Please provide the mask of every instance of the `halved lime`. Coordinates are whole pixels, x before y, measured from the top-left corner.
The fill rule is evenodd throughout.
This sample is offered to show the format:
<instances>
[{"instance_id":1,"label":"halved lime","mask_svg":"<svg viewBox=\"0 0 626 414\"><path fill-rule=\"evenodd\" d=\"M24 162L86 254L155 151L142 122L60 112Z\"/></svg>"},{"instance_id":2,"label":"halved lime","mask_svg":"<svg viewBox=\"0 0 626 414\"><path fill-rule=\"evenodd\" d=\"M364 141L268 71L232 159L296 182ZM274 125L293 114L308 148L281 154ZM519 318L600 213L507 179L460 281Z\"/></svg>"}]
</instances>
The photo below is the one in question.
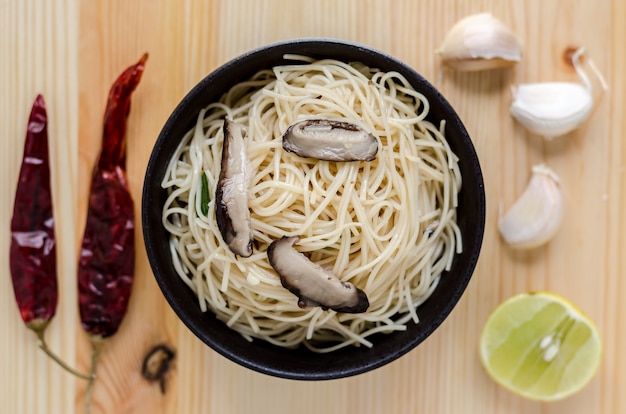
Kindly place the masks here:
<instances>
[{"instance_id":1,"label":"halved lime","mask_svg":"<svg viewBox=\"0 0 626 414\"><path fill-rule=\"evenodd\" d=\"M495 309L488 319L480 338L480 356L487 373L498 383L516 394L538 401L555 401L569 396L580 390L591 380L598 370L602 356L602 344L597 329L591 320L567 300L555 294L546 292L519 294L505 301Z\"/></svg>"}]
</instances>

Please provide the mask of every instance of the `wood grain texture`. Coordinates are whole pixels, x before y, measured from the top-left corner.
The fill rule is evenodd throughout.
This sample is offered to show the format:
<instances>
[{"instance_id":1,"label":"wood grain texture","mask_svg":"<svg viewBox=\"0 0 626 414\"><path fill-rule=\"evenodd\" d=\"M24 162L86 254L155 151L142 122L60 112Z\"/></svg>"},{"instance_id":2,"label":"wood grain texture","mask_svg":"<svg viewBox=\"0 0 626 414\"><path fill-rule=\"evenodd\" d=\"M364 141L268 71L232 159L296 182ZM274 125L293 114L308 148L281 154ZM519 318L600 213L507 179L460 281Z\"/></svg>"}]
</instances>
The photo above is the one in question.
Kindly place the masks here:
<instances>
[{"instance_id":1,"label":"wood grain texture","mask_svg":"<svg viewBox=\"0 0 626 414\"><path fill-rule=\"evenodd\" d=\"M128 133L128 173L138 219L143 173L153 144L170 111L194 84L222 63L250 49L281 39L313 36L334 37L355 41L386 51L409 64L438 85L462 117L479 153L485 178L488 213L483 250L472 282L453 313L427 341L399 360L370 373L347 379L312 383L276 379L244 369L216 354L195 338L173 314L154 281L138 231L136 278L128 313L119 332L105 345L94 391L92 413L480 413L626 413L626 334L623 328L626 260L626 181L624 177L626 145L621 144L626 126L626 49L626 4L620 0L494 1L427 0L421 1L187 0L0 0L0 121L2 185L0 249L7 258L9 247L9 221L30 105L37 93L43 93L49 106L53 185L59 243L60 304L47 336L52 348L80 369L87 370L91 349L78 321L76 301L76 260L85 217L90 172L100 147L101 124L107 92L117 75L147 51L150 55L143 80L134 95ZM495 385L484 373L477 356L477 340L487 316L501 301L518 292L547 289L568 297L596 321L604 341L604 357L600 373L581 393L558 403L542 404L524 400ZM17 312L10 283L8 261L3 260L5 277L0 278L0 408L7 413L81 413L85 384L60 370L38 350L34 335L25 329ZM549 142L526 132L509 117L510 85L524 82L576 80L576 74L561 56L568 46L584 46L609 83L609 90L598 94L597 106L589 121L571 135ZM440 71L436 49L448 28L464 15L488 10L510 25L524 41L524 61L510 71L460 74ZM501 243L496 230L499 206L510 206L527 184L532 164L546 163L560 176L567 204L563 227L546 248L530 252L512 252ZM138 374L143 355L154 343L168 342L178 353L164 393Z\"/></svg>"}]
</instances>

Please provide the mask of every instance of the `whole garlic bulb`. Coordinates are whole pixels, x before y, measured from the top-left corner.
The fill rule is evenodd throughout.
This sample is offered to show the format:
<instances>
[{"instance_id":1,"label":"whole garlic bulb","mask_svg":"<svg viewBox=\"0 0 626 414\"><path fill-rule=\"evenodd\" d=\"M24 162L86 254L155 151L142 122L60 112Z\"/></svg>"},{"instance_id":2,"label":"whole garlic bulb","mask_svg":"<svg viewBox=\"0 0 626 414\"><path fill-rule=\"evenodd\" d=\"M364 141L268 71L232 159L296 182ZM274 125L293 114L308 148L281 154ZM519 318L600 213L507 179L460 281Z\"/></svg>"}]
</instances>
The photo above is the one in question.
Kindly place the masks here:
<instances>
[{"instance_id":1,"label":"whole garlic bulb","mask_svg":"<svg viewBox=\"0 0 626 414\"><path fill-rule=\"evenodd\" d=\"M549 241L556 233L562 221L563 215L563 199L559 185L559 178L554 172L544 165L537 165L532 167L532 174L529 182L524 192L508 211L499 220L499 232L506 243L513 248L520 249L528 249L540 246Z\"/></svg>"},{"instance_id":2,"label":"whole garlic bulb","mask_svg":"<svg viewBox=\"0 0 626 414\"><path fill-rule=\"evenodd\" d=\"M555 137L564 135L579 127L591 114L594 103L592 85L580 64L580 58L584 53L584 49L580 48L572 55L572 63L582 82L548 82L525 84L519 85L514 91L514 99L510 108L510 114L528 130L549 140ZM596 70L597 75L604 87L604 80Z\"/></svg>"},{"instance_id":3,"label":"whole garlic bulb","mask_svg":"<svg viewBox=\"0 0 626 414\"><path fill-rule=\"evenodd\" d=\"M447 34L438 51L442 59L443 63L456 70L463 71L473 71L493 69L512 66L521 60L522 52L522 45L520 41L510 29L505 24L488 13L481 13L468 16L458 21Z\"/></svg>"}]
</instances>

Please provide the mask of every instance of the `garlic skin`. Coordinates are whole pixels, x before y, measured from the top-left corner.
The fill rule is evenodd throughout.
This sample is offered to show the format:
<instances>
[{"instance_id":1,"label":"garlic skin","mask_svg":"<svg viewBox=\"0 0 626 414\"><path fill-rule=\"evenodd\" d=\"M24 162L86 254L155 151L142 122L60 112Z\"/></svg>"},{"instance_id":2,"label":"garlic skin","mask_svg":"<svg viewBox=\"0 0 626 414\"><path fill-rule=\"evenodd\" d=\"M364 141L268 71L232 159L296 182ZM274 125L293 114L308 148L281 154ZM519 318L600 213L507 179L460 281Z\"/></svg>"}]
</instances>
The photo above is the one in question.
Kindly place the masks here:
<instances>
[{"instance_id":1,"label":"garlic skin","mask_svg":"<svg viewBox=\"0 0 626 414\"><path fill-rule=\"evenodd\" d=\"M563 219L564 205L558 177L554 172L544 165L537 165L532 167L532 174L528 185L523 193L510 209L499 220L499 231L503 239L512 249L531 249L542 245L549 241L556 233Z\"/></svg>"},{"instance_id":2,"label":"garlic skin","mask_svg":"<svg viewBox=\"0 0 626 414\"><path fill-rule=\"evenodd\" d=\"M580 48L572 55L572 63L579 77L582 82L548 82L523 84L514 89L514 99L510 108L510 114L529 131L550 140L556 137L567 134L580 126L590 115L594 106L593 89L590 81L580 64L580 58L585 52L584 48ZM596 73L604 87L604 82L600 74Z\"/></svg>"},{"instance_id":3,"label":"garlic skin","mask_svg":"<svg viewBox=\"0 0 626 414\"><path fill-rule=\"evenodd\" d=\"M475 71L495 69L512 66L521 60L522 52L522 45L520 41L510 29L505 24L488 13L481 13L468 16L458 21L449 31L443 41L438 51L444 64L458 71Z\"/></svg>"}]
</instances>

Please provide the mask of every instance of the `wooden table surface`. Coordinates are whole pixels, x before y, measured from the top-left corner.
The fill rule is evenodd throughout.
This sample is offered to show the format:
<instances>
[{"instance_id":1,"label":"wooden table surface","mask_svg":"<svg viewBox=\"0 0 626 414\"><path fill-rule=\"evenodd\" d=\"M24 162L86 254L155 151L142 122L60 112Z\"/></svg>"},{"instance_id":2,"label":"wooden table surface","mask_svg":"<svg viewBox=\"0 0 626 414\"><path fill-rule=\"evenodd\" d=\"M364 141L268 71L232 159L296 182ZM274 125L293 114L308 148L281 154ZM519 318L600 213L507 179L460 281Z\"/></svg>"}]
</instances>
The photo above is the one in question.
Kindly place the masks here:
<instances>
[{"instance_id":1,"label":"wooden table surface","mask_svg":"<svg viewBox=\"0 0 626 414\"><path fill-rule=\"evenodd\" d=\"M0 0L0 124L1 156L0 249L4 257L0 291L0 413L81 413L85 382L63 372L37 349L36 337L23 326L15 305L8 271L9 225L28 114L36 93L44 93L49 109L54 201L57 217L60 303L46 336L52 348L73 365L87 371L91 349L78 321L75 273L78 247L85 220L88 176L100 146L101 122L107 91L116 76L145 52L151 53L144 77L133 99L128 135L128 173L138 217L144 170L153 144L168 115L187 91L214 68L251 48L287 38L317 36L342 38L382 49L409 64L438 85L462 117L478 151L485 178L488 214L482 253L472 281L454 312L432 336L406 356L373 372L346 379L312 383L284 380L253 372L228 361L195 338L175 316L164 299L149 268L140 233L137 238L136 279L128 313L118 334L105 346L94 391L92 413L502 413L626 413L626 254L625 103L626 81L626 3L621 0L423 1L291 0ZM543 404L524 400L495 385L482 369L477 354L477 341L484 321L497 304L518 292L547 289L571 299L597 323L605 345L600 372L582 392L559 403ZM610 88L600 95L591 118L576 132L550 142L526 132L509 117L510 85L522 82L576 80L576 74L563 58L564 49L585 46ZM448 28L462 16L488 10L511 26L525 44L523 61L510 71L464 74L445 73L439 82L439 61L435 51ZM564 222L556 237L544 248L528 252L514 252L503 245L497 232L498 205L510 206L526 185L531 165L544 162L560 175L566 203ZM178 353L164 392L140 376L140 364L147 349L160 342L170 344Z\"/></svg>"}]
</instances>

